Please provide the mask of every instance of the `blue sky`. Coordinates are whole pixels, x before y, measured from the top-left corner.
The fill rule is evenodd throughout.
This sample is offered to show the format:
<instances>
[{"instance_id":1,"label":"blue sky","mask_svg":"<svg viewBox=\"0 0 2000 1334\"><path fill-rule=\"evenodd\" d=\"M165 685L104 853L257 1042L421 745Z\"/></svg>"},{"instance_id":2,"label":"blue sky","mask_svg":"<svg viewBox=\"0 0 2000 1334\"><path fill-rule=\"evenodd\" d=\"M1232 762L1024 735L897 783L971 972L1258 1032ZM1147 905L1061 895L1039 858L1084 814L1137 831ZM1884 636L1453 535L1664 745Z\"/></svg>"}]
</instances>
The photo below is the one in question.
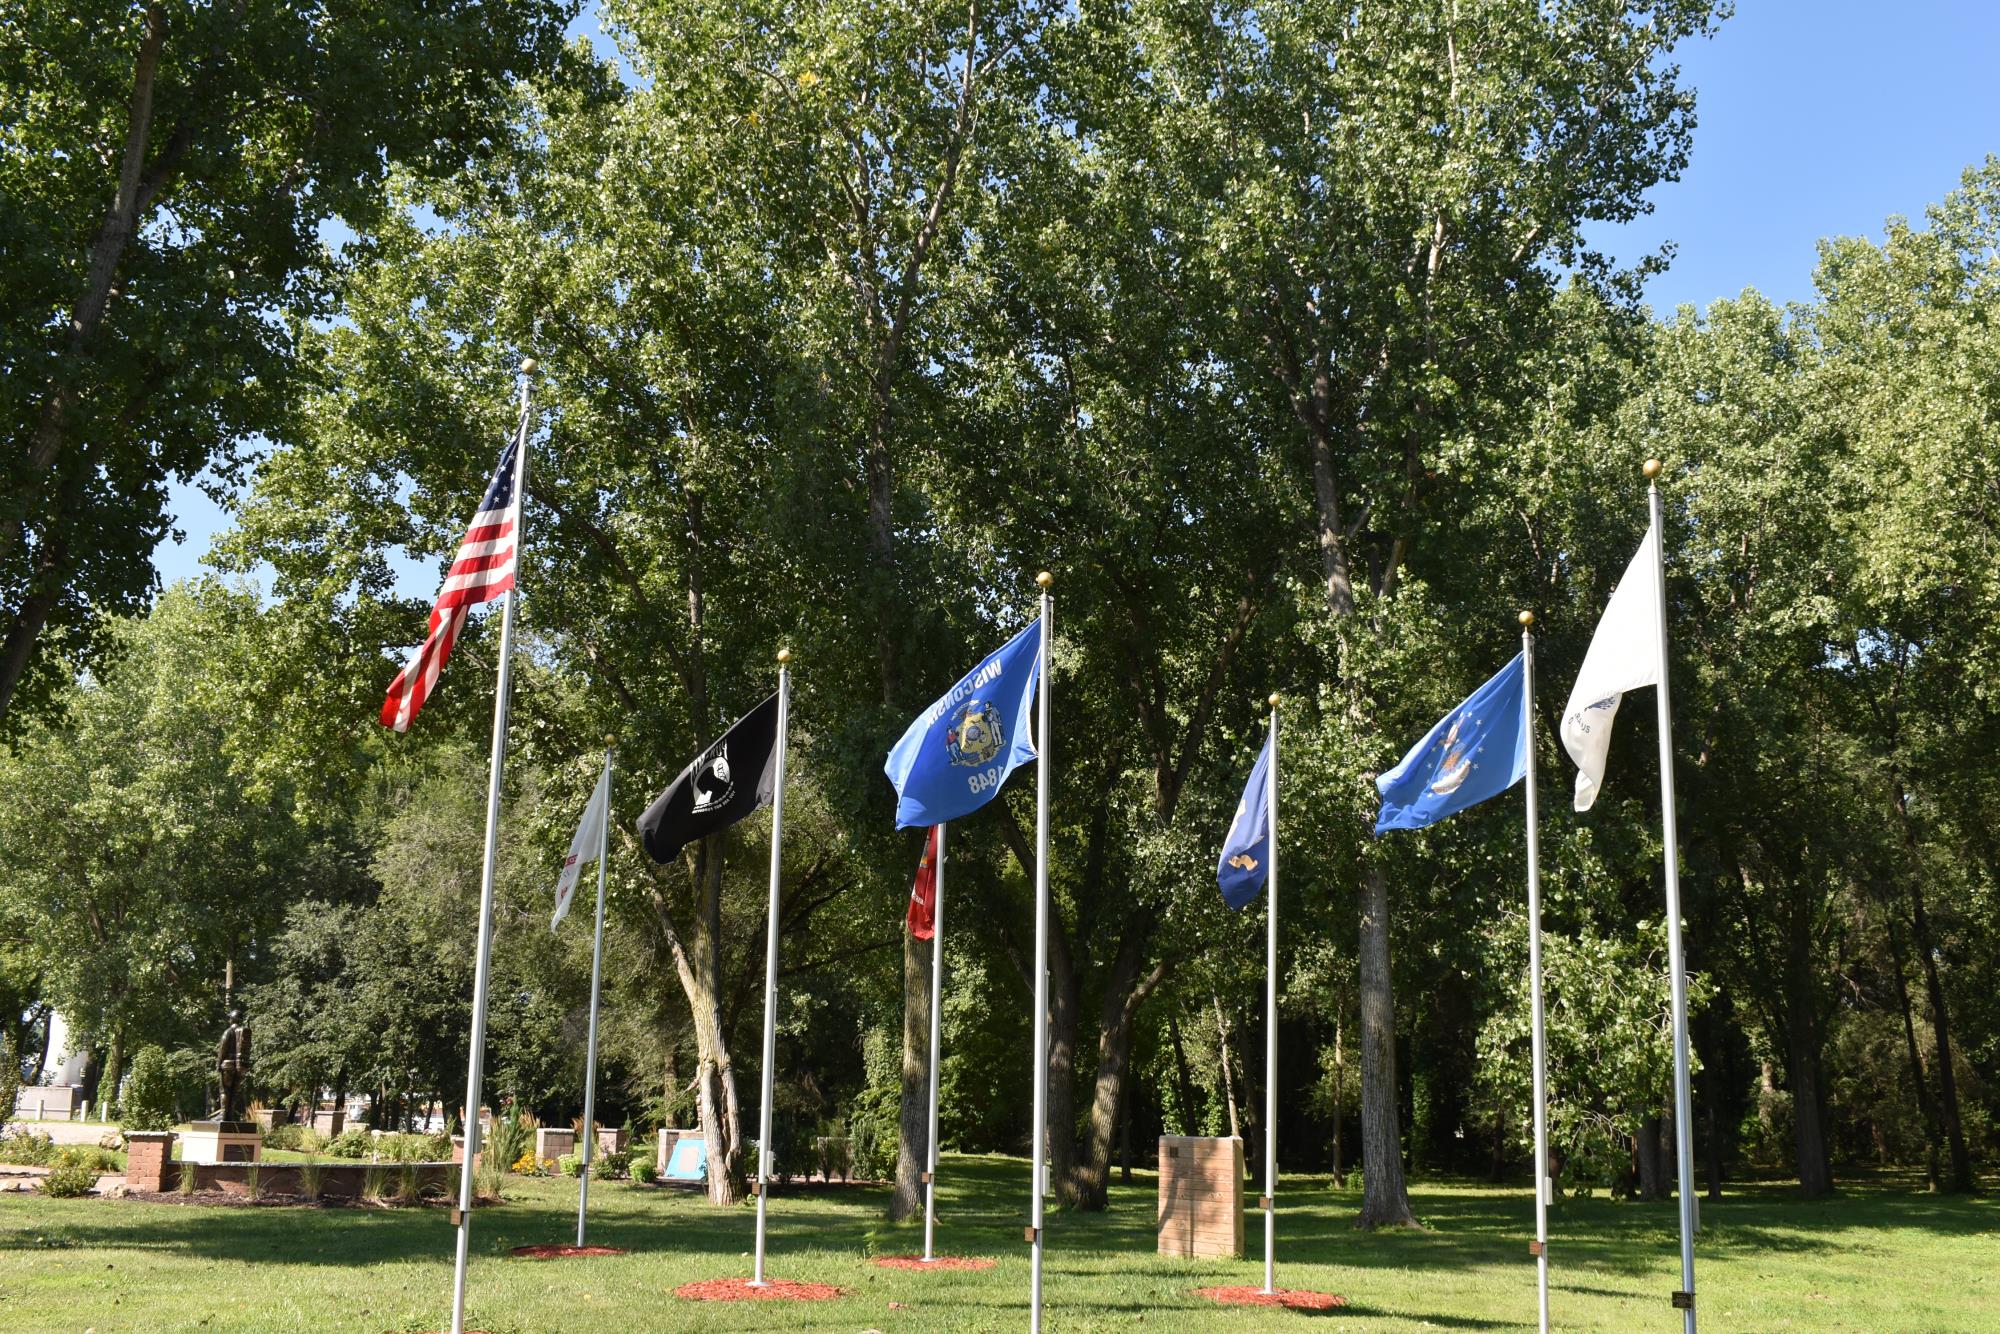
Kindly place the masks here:
<instances>
[{"instance_id":1,"label":"blue sky","mask_svg":"<svg viewBox=\"0 0 2000 1334\"><path fill-rule=\"evenodd\" d=\"M1593 245L1628 263L1670 241L1677 249L1670 270L1653 280L1647 296L1662 315L1688 302L1700 307L1753 286L1778 302L1810 298L1817 241L1835 235L1880 235L1884 218L1897 213L1915 217L1956 185L1962 170L2000 151L2000 0L1739 0L1739 11L1714 39L1688 46L1680 56L1684 80L1698 90L1698 123L1690 166L1681 180L1653 190L1654 212L1621 227L1599 227L1589 234ZM193 486L180 486L169 501L186 541L163 541L154 557L163 582L192 575L227 516ZM428 596L428 572L412 572L414 596ZM589 18L576 25L604 44Z\"/></svg>"}]
</instances>

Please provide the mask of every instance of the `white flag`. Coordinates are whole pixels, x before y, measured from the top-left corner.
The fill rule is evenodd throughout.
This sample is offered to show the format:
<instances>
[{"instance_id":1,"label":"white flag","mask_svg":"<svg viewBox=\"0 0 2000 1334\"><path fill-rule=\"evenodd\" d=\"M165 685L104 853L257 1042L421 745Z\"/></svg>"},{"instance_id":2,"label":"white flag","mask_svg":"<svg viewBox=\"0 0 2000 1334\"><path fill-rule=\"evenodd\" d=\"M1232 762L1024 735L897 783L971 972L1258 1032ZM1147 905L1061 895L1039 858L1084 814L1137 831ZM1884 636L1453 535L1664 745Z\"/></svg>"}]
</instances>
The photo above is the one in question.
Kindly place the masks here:
<instances>
[{"instance_id":1,"label":"white flag","mask_svg":"<svg viewBox=\"0 0 2000 1334\"><path fill-rule=\"evenodd\" d=\"M1650 527L1616 588L1596 630L1559 724L1562 742L1578 769L1573 807L1580 812L1591 808L1602 782L1613 723L1625 691L1658 683L1660 613L1658 532Z\"/></svg>"},{"instance_id":2,"label":"white flag","mask_svg":"<svg viewBox=\"0 0 2000 1334\"><path fill-rule=\"evenodd\" d=\"M610 766L608 757L594 792L573 838L558 883L555 909L550 928L555 929L566 914L584 866L597 859L603 839L610 791Z\"/></svg>"}]
</instances>

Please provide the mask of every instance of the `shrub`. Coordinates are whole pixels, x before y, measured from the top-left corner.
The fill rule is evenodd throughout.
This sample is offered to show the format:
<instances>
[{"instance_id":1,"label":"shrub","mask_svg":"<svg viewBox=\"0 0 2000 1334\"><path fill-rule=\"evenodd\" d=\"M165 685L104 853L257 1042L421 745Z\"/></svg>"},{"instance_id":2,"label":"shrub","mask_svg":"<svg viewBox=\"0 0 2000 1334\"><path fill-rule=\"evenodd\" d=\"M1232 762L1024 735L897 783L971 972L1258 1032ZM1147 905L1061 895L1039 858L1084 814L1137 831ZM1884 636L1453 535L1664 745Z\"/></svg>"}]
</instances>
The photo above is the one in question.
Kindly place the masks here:
<instances>
[{"instance_id":1,"label":"shrub","mask_svg":"<svg viewBox=\"0 0 2000 1334\"><path fill-rule=\"evenodd\" d=\"M364 1159L372 1152L374 1144L372 1133L364 1128L354 1128L334 1137L327 1146L327 1151L334 1157L352 1160Z\"/></svg>"},{"instance_id":2,"label":"shrub","mask_svg":"<svg viewBox=\"0 0 2000 1334\"><path fill-rule=\"evenodd\" d=\"M656 1162L650 1157L631 1159L630 1173L633 1180L641 1184L651 1185L658 1180L658 1168Z\"/></svg>"},{"instance_id":3,"label":"shrub","mask_svg":"<svg viewBox=\"0 0 2000 1334\"><path fill-rule=\"evenodd\" d=\"M276 1124L262 1135L263 1146L268 1149L290 1151L301 1151L305 1146L302 1132L308 1132L310 1128L294 1123Z\"/></svg>"},{"instance_id":4,"label":"shrub","mask_svg":"<svg viewBox=\"0 0 2000 1334\"><path fill-rule=\"evenodd\" d=\"M556 1170L563 1176L574 1178L581 1177L581 1157L575 1153L563 1154L555 1160Z\"/></svg>"},{"instance_id":5,"label":"shrub","mask_svg":"<svg viewBox=\"0 0 2000 1334\"><path fill-rule=\"evenodd\" d=\"M101 1162L101 1152L93 1148L64 1148L56 1153L49 1172L42 1182L42 1192L50 1197L67 1198L85 1195L94 1187Z\"/></svg>"},{"instance_id":6,"label":"shrub","mask_svg":"<svg viewBox=\"0 0 2000 1334\"><path fill-rule=\"evenodd\" d=\"M126 1130L155 1131L168 1129L174 1124L178 1078L172 1062L166 1052L156 1045L147 1045L135 1055L125 1087L122 1125Z\"/></svg>"},{"instance_id":7,"label":"shrub","mask_svg":"<svg viewBox=\"0 0 2000 1334\"><path fill-rule=\"evenodd\" d=\"M46 1166L52 1163L56 1151L51 1137L45 1133L24 1129L0 1139L0 1162L17 1165Z\"/></svg>"},{"instance_id":8,"label":"shrub","mask_svg":"<svg viewBox=\"0 0 2000 1334\"><path fill-rule=\"evenodd\" d=\"M591 1174L594 1180L607 1180L618 1179L626 1174L627 1159L621 1155L601 1154L593 1159L591 1166Z\"/></svg>"}]
</instances>

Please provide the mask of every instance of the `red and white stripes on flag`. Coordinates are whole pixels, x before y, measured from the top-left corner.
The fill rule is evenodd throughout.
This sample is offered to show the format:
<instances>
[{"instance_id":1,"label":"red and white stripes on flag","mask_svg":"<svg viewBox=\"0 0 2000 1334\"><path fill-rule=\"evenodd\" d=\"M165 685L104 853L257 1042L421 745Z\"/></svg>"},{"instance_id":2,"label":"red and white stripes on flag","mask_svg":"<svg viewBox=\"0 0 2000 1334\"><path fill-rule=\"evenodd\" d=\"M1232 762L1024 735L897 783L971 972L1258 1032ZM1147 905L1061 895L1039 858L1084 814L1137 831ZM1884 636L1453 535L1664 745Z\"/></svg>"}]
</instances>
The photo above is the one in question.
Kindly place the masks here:
<instances>
[{"instance_id":1,"label":"red and white stripes on flag","mask_svg":"<svg viewBox=\"0 0 2000 1334\"><path fill-rule=\"evenodd\" d=\"M391 684L379 717L382 725L405 733L431 692L463 626L470 608L503 595L515 586L520 506L516 483L518 442L511 442L502 453L479 508L466 533L430 615L427 639Z\"/></svg>"}]
</instances>

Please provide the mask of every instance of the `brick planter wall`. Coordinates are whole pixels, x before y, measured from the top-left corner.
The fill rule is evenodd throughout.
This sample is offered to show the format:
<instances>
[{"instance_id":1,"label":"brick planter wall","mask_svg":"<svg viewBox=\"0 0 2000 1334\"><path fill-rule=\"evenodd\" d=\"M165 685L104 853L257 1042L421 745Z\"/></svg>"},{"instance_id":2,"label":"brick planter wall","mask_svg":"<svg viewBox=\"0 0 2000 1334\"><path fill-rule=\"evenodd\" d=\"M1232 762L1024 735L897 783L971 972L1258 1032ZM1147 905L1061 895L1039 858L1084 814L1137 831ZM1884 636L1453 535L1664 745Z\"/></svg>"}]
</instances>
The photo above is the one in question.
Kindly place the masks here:
<instances>
[{"instance_id":1,"label":"brick planter wall","mask_svg":"<svg viewBox=\"0 0 2000 1334\"><path fill-rule=\"evenodd\" d=\"M127 1157L126 1179L128 1188L158 1192L166 1188L172 1147L177 1137L173 1131L130 1132L126 1135Z\"/></svg>"}]
</instances>

